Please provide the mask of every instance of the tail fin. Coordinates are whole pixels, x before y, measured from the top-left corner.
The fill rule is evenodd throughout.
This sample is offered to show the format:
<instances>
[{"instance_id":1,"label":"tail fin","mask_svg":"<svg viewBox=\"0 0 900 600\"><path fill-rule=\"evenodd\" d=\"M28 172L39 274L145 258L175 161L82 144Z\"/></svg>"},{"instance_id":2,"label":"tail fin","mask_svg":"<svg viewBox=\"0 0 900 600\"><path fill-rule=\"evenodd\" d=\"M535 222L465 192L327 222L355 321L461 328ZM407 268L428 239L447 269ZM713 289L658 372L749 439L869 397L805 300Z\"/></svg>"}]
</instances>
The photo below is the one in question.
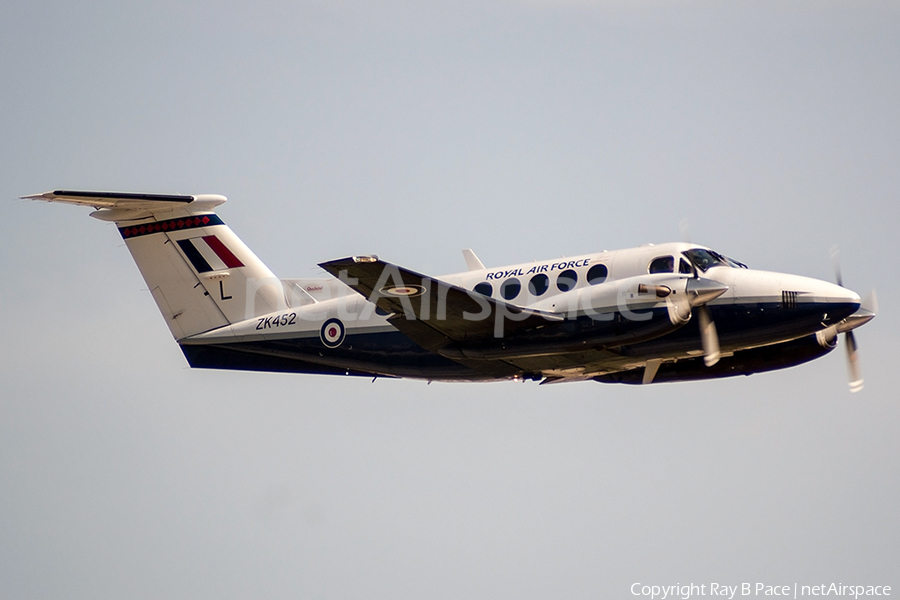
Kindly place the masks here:
<instances>
[{"instance_id":1,"label":"tail fin","mask_svg":"<svg viewBox=\"0 0 900 600\"><path fill-rule=\"evenodd\" d=\"M176 340L275 311L286 306L282 284L275 276L214 212L214 208L227 200L224 196L214 195L189 196L58 190L23 198L92 206L97 209L90 216L115 223Z\"/></svg>"}]
</instances>

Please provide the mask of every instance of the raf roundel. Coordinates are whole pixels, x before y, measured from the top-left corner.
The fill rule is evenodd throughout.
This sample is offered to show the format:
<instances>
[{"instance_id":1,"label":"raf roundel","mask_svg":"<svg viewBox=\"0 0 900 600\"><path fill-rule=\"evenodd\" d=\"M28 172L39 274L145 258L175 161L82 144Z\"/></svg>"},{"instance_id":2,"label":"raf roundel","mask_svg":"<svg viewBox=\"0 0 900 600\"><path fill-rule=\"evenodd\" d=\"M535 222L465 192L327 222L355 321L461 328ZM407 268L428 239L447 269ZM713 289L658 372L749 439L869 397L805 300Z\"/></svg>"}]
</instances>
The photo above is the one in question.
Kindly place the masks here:
<instances>
[{"instance_id":1,"label":"raf roundel","mask_svg":"<svg viewBox=\"0 0 900 600\"><path fill-rule=\"evenodd\" d=\"M345 327L339 319L333 318L326 320L320 331L320 338L324 345L330 348L335 348L341 345L345 336Z\"/></svg>"},{"instance_id":2,"label":"raf roundel","mask_svg":"<svg viewBox=\"0 0 900 600\"><path fill-rule=\"evenodd\" d=\"M381 294L397 297L415 297L423 295L426 291L426 288L420 285L409 284L402 286L390 286L384 287L379 290Z\"/></svg>"},{"instance_id":3,"label":"raf roundel","mask_svg":"<svg viewBox=\"0 0 900 600\"><path fill-rule=\"evenodd\" d=\"M404 297L409 298L414 298L425 293L425 288L420 285L407 284L409 285L390 285L377 291L386 296L394 296L400 298Z\"/></svg>"}]
</instances>

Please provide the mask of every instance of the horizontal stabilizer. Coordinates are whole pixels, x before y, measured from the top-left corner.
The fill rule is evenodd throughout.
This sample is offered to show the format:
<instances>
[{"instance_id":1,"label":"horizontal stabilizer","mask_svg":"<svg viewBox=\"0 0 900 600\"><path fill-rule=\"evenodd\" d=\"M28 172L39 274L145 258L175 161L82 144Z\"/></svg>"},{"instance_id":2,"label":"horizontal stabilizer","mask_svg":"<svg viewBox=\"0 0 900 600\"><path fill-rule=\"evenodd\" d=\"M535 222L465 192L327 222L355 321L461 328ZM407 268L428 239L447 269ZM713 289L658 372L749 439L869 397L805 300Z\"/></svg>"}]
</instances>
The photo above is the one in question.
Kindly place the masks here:
<instances>
[{"instance_id":1,"label":"horizontal stabilizer","mask_svg":"<svg viewBox=\"0 0 900 600\"><path fill-rule=\"evenodd\" d=\"M22 199L42 200L57 202L62 202L93 207L98 209L105 208L155 209L168 205L173 207L179 206L193 202L198 197L191 195L149 194L116 192L58 190L39 194L23 196Z\"/></svg>"},{"instance_id":2,"label":"horizontal stabilizer","mask_svg":"<svg viewBox=\"0 0 900 600\"><path fill-rule=\"evenodd\" d=\"M24 196L21 199L40 200L93 207L99 209L89 215L102 221L121 222L145 219L158 215L157 220L165 217L161 215L175 211L186 211L185 215L209 212L226 201L225 196L208 194L198 195L150 194L140 193L96 191L57 190L40 194Z\"/></svg>"}]
</instances>

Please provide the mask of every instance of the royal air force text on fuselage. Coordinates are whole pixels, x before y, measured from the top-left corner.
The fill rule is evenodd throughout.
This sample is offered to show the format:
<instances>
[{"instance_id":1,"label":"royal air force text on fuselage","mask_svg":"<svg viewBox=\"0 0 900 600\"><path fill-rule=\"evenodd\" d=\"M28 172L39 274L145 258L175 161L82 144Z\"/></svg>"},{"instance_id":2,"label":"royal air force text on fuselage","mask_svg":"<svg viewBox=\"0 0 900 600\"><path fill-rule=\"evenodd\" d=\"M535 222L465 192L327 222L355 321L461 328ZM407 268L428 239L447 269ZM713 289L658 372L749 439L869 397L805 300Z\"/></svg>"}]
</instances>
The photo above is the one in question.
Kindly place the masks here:
<instances>
[{"instance_id":1,"label":"royal air force text on fuselage","mask_svg":"<svg viewBox=\"0 0 900 600\"><path fill-rule=\"evenodd\" d=\"M523 276L560 270L584 267L590 264L590 257L578 260L557 262L558 263L547 263L533 266L526 271L521 268L510 270L493 272L485 274L485 279L490 280L498 280L516 276Z\"/></svg>"}]
</instances>

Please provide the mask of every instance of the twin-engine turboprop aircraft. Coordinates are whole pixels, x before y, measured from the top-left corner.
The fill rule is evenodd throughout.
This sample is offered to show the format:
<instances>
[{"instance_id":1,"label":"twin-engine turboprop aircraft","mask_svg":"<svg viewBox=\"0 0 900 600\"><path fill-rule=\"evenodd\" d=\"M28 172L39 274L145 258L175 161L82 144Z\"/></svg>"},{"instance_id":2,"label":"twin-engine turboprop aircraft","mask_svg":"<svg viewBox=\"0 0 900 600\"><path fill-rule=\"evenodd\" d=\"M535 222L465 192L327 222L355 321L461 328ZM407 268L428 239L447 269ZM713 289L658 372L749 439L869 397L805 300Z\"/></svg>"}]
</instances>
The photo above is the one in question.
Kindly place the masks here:
<instances>
[{"instance_id":1,"label":"twin-engine turboprop aircraft","mask_svg":"<svg viewBox=\"0 0 900 600\"><path fill-rule=\"evenodd\" d=\"M745 375L789 367L823 356L836 346L838 333L846 333L852 392L862 388L852 330L874 318L874 312L860 306L860 296L842 286L805 277L754 270L711 249L691 244L672 243L487 269L471 250L464 250L468 271L439 277L426 276L372 256L356 256L319 263L333 278L278 279L213 211L226 200L217 194L192 196L75 191L53 191L24 198L94 206L93 218L116 223L165 320L192 367L462 381L531 379L547 383L588 380L611 383L644 383L693 380Z\"/></svg>"}]
</instances>

